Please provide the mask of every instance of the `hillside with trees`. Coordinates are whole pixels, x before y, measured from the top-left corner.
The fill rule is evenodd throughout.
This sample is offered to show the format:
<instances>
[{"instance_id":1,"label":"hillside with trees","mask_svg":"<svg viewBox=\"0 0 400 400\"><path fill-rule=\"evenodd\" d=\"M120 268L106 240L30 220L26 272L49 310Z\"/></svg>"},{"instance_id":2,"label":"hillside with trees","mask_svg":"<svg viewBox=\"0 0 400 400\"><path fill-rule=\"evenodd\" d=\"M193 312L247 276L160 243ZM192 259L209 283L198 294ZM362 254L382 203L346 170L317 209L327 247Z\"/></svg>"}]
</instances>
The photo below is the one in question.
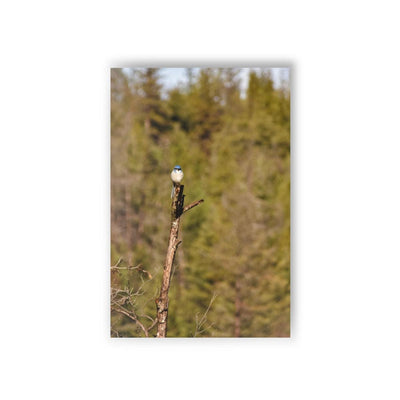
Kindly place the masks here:
<instances>
[{"instance_id":1,"label":"hillside with trees","mask_svg":"<svg viewBox=\"0 0 400 400\"><path fill-rule=\"evenodd\" d=\"M288 81L275 82L269 69L250 70L246 90L242 89L240 68L186 69L186 82L168 88L163 85L162 69L111 69L111 337L139 337L145 334L140 324L153 329L156 314L155 301L158 295L169 234L171 195L170 171L178 163L184 171L185 194L188 202L202 198L204 203L182 218L180 233L181 244L177 252L170 291L168 337L286 337L290 335L290 94ZM149 336L154 336L154 330L149 329Z\"/></svg>"}]
</instances>

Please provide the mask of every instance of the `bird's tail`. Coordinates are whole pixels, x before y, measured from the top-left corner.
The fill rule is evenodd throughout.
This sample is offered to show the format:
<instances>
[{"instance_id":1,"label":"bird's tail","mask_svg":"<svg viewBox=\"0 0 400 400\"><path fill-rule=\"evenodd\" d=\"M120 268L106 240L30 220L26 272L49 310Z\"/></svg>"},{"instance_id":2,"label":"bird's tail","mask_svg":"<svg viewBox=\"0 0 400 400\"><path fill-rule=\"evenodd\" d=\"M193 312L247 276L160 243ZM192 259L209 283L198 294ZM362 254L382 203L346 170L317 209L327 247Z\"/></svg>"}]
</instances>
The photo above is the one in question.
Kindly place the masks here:
<instances>
[{"instance_id":1,"label":"bird's tail","mask_svg":"<svg viewBox=\"0 0 400 400\"><path fill-rule=\"evenodd\" d=\"M175 188L174 184L172 184L171 196L171 200L174 196L174 186Z\"/></svg>"}]
</instances>

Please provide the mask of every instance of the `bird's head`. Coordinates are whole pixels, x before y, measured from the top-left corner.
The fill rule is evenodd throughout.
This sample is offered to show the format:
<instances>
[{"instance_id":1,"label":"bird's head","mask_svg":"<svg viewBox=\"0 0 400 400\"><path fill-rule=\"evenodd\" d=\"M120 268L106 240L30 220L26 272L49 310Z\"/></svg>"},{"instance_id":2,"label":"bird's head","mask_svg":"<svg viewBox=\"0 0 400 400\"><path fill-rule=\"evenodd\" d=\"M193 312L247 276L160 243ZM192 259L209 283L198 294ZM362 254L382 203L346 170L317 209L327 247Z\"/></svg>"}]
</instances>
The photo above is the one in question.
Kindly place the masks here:
<instances>
[{"instance_id":1,"label":"bird's head","mask_svg":"<svg viewBox=\"0 0 400 400\"><path fill-rule=\"evenodd\" d=\"M181 167L178 165L177 164L174 168L175 171L181 171Z\"/></svg>"}]
</instances>

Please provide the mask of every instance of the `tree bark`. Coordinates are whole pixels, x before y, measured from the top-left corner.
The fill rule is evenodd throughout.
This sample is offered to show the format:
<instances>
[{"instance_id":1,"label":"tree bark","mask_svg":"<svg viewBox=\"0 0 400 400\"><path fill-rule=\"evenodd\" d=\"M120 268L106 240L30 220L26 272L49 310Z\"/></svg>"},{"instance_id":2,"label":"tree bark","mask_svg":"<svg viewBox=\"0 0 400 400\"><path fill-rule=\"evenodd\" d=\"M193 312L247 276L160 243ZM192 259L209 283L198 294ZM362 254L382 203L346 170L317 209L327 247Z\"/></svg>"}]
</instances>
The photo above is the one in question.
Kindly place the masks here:
<instances>
[{"instance_id":1,"label":"tree bark","mask_svg":"<svg viewBox=\"0 0 400 400\"><path fill-rule=\"evenodd\" d=\"M202 202L204 201L202 200L195 202L184 208L184 194L183 196L184 185L175 185L174 196L171 205L171 226L168 247L165 261L161 287L160 294L156 300L157 312L157 318L158 324L156 337L161 338L166 337L167 333L168 306L169 302L168 294L171 280L172 267L177 249L181 241L178 240L179 227L180 223L180 218L182 214Z\"/></svg>"}]
</instances>

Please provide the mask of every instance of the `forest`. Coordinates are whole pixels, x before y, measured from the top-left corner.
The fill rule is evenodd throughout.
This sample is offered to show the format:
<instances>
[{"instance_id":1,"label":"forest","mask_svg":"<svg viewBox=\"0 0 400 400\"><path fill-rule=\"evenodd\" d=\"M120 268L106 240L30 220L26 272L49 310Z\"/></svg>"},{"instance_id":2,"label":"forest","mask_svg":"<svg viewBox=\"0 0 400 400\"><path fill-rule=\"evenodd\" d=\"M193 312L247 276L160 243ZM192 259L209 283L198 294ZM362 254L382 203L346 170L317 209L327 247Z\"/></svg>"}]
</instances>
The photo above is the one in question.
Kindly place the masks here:
<instances>
[{"instance_id":1,"label":"forest","mask_svg":"<svg viewBox=\"0 0 400 400\"><path fill-rule=\"evenodd\" d=\"M290 337L290 84L288 75L277 81L269 68L250 68L245 82L241 68L185 68L185 81L172 85L165 85L164 68L112 68L111 73L111 285L110 291L111 337L155 337L156 299L159 294L170 228L171 184L170 172L175 165L180 165L184 173L185 196L188 203L200 199L205 201L182 217L179 236L182 241L175 258L169 296L168 337Z\"/></svg>"}]
</instances>

